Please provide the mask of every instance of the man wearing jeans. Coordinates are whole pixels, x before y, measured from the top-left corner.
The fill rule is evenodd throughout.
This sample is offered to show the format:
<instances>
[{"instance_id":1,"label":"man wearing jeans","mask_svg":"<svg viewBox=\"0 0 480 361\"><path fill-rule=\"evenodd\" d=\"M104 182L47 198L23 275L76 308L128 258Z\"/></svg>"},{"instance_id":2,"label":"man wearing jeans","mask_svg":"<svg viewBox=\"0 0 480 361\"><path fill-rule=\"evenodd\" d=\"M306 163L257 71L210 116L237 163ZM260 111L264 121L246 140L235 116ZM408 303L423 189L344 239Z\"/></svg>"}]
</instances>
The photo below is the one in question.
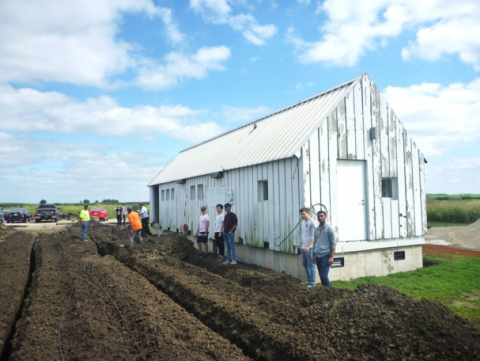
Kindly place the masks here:
<instances>
[{"instance_id":1,"label":"man wearing jeans","mask_svg":"<svg viewBox=\"0 0 480 361\"><path fill-rule=\"evenodd\" d=\"M80 217L82 222L82 241L86 241L90 218L88 210L88 204L86 204L85 203L84 208L80 213Z\"/></svg>"},{"instance_id":2,"label":"man wearing jeans","mask_svg":"<svg viewBox=\"0 0 480 361\"><path fill-rule=\"evenodd\" d=\"M141 221L138 214L139 213L133 212L132 207L127 207L129 225L128 229L130 234L129 237L129 243L131 247L132 245L133 247L135 238L138 238L140 242L143 242L143 238L141 237L142 225Z\"/></svg>"},{"instance_id":3,"label":"man wearing jeans","mask_svg":"<svg viewBox=\"0 0 480 361\"><path fill-rule=\"evenodd\" d=\"M322 285L325 286L330 286L328 275L333 259L337 243L334 231L326 221L327 217L325 211L319 211L317 214L318 221L320 222L319 227L315 228L314 241L314 254L311 260L317 265Z\"/></svg>"},{"instance_id":4,"label":"man wearing jeans","mask_svg":"<svg viewBox=\"0 0 480 361\"><path fill-rule=\"evenodd\" d=\"M236 258L236 250L234 241L235 237L235 231L237 227L238 221L237 217L231 210L231 204L226 202L225 207L226 213L224 217L224 221L223 232L227 253L227 258L223 264L226 265L237 265Z\"/></svg>"},{"instance_id":5,"label":"man wearing jeans","mask_svg":"<svg viewBox=\"0 0 480 361\"><path fill-rule=\"evenodd\" d=\"M301 247L302 263L305 269L307 280L306 287L314 287L316 279L316 272L314 263L312 262L313 256L313 245L314 241L315 225L314 221L310 217L309 209L305 207L300 210L301 218L303 219L302 226L302 243Z\"/></svg>"}]
</instances>

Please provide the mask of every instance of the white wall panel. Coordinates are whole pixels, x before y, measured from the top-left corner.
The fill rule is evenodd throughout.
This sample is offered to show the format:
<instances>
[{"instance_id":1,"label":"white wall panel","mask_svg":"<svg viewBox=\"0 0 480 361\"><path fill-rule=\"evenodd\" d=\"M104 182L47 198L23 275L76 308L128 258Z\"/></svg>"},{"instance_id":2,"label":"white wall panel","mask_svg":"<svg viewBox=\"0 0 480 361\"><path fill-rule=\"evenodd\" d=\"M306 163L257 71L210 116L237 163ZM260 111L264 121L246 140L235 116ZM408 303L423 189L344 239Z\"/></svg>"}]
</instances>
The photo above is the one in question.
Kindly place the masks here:
<instances>
[{"instance_id":1,"label":"white wall panel","mask_svg":"<svg viewBox=\"0 0 480 361\"><path fill-rule=\"evenodd\" d=\"M338 159L348 159L347 150L347 135L346 114L345 99L342 99L339 103L336 109L337 109L336 116L337 120L337 124L334 125L337 130L338 134L338 140L337 144L338 150Z\"/></svg>"},{"instance_id":2,"label":"white wall panel","mask_svg":"<svg viewBox=\"0 0 480 361\"><path fill-rule=\"evenodd\" d=\"M422 211L421 195L420 184L420 175L419 154L416 143L412 141L412 168L413 184L414 200L414 204L415 212L414 210L415 230L415 236L423 236Z\"/></svg>"},{"instance_id":3,"label":"white wall panel","mask_svg":"<svg viewBox=\"0 0 480 361\"><path fill-rule=\"evenodd\" d=\"M348 159L357 159L356 147L355 124L354 96L353 89L345 96L346 121L346 125L347 151L347 155Z\"/></svg>"},{"instance_id":4,"label":"white wall panel","mask_svg":"<svg viewBox=\"0 0 480 361\"><path fill-rule=\"evenodd\" d=\"M381 104L380 99L380 93L375 84L371 81L371 89L372 95L371 99L372 105L372 126L377 127L377 139L372 142L373 146L373 180L374 192L375 214L375 223L376 235L375 239L384 239L383 220L383 208L381 187L382 181L381 146L380 148L381 135L379 132L381 119L380 108Z\"/></svg>"},{"instance_id":5,"label":"white wall panel","mask_svg":"<svg viewBox=\"0 0 480 361\"><path fill-rule=\"evenodd\" d=\"M356 153L357 159L362 160L366 159L365 156L365 147L364 149L365 136L364 132L365 132L363 112L363 108L362 99L363 101L362 92L362 82L357 82L353 88L354 108L355 129L355 133Z\"/></svg>"},{"instance_id":6,"label":"white wall panel","mask_svg":"<svg viewBox=\"0 0 480 361\"><path fill-rule=\"evenodd\" d=\"M397 162L398 196L398 206L399 228L399 237L407 237L407 212L406 199L405 166L405 155L404 132L403 126L399 120L397 123Z\"/></svg>"},{"instance_id":7,"label":"white wall panel","mask_svg":"<svg viewBox=\"0 0 480 361\"><path fill-rule=\"evenodd\" d=\"M373 142L370 138L369 130L376 125L375 124L372 118L372 97L370 81L365 75L362 80L363 94L363 113L365 130L364 134L365 138L364 147L365 145L365 158L367 161L367 195L368 203L367 201L368 213L368 240L376 240L375 204L374 170L374 159L373 152L374 154Z\"/></svg>"}]
</instances>

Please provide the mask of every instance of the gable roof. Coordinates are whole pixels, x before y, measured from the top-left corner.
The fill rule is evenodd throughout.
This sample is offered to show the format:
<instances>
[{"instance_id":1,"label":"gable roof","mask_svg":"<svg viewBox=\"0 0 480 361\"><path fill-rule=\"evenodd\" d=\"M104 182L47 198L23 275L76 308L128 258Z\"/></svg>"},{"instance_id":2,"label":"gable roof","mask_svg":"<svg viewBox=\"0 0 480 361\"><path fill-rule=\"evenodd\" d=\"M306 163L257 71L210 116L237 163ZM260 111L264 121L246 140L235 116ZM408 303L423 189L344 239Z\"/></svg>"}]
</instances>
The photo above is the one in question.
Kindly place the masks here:
<instances>
[{"instance_id":1,"label":"gable roof","mask_svg":"<svg viewBox=\"0 0 480 361\"><path fill-rule=\"evenodd\" d=\"M148 186L219 172L292 157L298 152L314 131L326 118L362 77L358 77L347 82L303 100L266 116L188 148L182 151L150 182Z\"/></svg>"}]
</instances>

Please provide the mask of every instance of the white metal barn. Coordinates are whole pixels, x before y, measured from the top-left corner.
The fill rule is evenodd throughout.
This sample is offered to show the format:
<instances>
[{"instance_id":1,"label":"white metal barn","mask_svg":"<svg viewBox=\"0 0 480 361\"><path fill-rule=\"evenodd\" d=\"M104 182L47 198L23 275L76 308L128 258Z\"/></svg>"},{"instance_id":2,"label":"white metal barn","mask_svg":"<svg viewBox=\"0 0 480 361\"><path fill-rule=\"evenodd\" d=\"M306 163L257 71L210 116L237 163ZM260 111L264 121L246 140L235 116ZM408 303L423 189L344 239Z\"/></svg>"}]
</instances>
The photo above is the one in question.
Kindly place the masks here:
<instances>
[{"instance_id":1,"label":"white metal barn","mask_svg":"<svg viewBox=\"0 0 480 361\"><path fill-rule=\"evenodd\" d=\"M299 209L303 206L318 208L321 203L328 209L328 220L339 236L334 267L329 273L332 280L345 280L370 275L383 275L422 267L422 246L426 229L425 158L370 78L366 74L357 78L180 152L149 184L152 220L157 220L163 230L183 232L185 226L194 234L197 228L201 205L206 205L211 218L209 234L213 236L216 204L230 202L239 220L236 236L237 254L246 261L287 273L305 279L305 273L298 253L301 237L301 227L295 228L300 220Z\"/></svg>"}]
</instances>

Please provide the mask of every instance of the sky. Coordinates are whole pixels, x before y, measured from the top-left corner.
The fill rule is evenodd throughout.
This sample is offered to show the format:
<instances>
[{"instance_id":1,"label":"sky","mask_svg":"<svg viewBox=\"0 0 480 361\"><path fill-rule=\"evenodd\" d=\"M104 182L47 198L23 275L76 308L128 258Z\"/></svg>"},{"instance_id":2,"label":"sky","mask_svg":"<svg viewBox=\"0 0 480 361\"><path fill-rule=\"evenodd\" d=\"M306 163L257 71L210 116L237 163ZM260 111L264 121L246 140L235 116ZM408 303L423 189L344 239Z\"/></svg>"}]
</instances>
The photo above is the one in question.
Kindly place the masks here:
<instances>
[{"instance_id":1,"label":"sky","mask_svg":"<svg viewBox=\"0 0 480 361\"><path fill-rule=\"evenodd\" d=\"M113 199L128 201L149 200L148 184L181 150L366 73L374 81L428 160L426 177L427 193L480 193L480 2L476 0L396 0L335 1L285 0L0 0L0 202L38 203L41 199L59 203Z\"/></svg>"}]
</instances>

